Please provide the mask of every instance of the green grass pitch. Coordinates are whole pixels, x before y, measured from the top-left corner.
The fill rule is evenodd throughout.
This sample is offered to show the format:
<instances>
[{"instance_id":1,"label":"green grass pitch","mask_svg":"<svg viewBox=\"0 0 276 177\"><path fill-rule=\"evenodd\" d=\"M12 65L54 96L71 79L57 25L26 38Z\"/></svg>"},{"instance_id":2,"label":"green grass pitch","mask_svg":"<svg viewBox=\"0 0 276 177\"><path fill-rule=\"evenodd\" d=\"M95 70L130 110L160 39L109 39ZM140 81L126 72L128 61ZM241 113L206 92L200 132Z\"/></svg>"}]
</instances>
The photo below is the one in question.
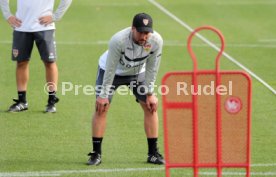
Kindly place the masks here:
<instances>
[{"instance_id":1,"label":"green grass pitch","mask_svg":"<svg viewBox=\"0 0 276 177\"><path fill-rule=\"evenodd\" d=\"M61 101L57 105L58 112L54 114L43 114L47 99L46 95L43 90L45 80L44 67L40 59L36 48L34 48L30 66L30 77L27 96L29 104L29 111L17 114L11 114L5 112L12 102L12 98L17 97L15 77L15 63L10 61L11 49L12 30L2 17L0 19L0 177L7 176L54 176L133 177L158 177L165 176L164 167L146 164L147 144L143 126L143 115L139 105L135 103L135 97L115 95L108 117L107 128L103 143L103 163L97 167L90 167L85 165L87 158L86 154L91 150L91 117L94 107L95 95L84 95L81 86L78 90L79 94L75 95L74 91L68 92L64 95L58 92ZM190 32L147 0L75 0L63 19L57 23L56 37L58 54L59 78L59 89L62 82L70 82L76 85L90 85L94 86L99 56L106 50L108 41L113 34L123 28L131 25L133 15L139 12L146 12L152 15L154 22L154 28L164 37L164 49L157 84L159 84L163 75L169 71L192 71L192 63L186 48L186 41ZM184 22L193 28L205 25L211 25L221 30L226 40L226 52L268 83L275 91L276 87L276 35L275 10L276 2L272 0L165 0L155 0ZM252 176L276 176L276 98L274 94L253 77L252 145ZM198 57L200 69L213 69L216 52L211 48L196 39L194 49ZM222 56L221 61L221 68L225 70L241 70L234 64ZM163 154L163 142L161 96L159 108L160 135L159 142L160 150ZM173 176L191 176L191 170L173 170ZM219 44L218 38L208 33L202 33L213 42ZM16 1L10 1L13 13L16 8Z\"/></svg>"}]
</instances>

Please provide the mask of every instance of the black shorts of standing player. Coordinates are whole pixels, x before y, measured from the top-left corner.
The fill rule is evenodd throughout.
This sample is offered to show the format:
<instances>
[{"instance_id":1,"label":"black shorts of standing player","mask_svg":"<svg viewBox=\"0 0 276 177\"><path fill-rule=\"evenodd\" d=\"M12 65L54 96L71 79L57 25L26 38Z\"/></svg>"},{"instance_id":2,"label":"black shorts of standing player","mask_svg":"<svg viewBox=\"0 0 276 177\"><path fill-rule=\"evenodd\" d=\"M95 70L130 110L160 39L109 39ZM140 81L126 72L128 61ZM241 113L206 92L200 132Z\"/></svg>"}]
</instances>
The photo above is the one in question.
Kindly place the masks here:
<instances>
[{"instance_id":1,"label":"black shorts of standing player","mask_svg":"<svg viewBox=\"0 0 276 177\"><path fill-rule=\"evenodd\" d=\"M137 102L141 101L145 103L146 101L147 96L146 95L145 78L145 74L144 72L137 75L129 76L125 76L115 75L112 85L110 89L110 93L108 97L110 103L111 103L113 95L118 87L124 85L129 87L129 88L135 96ZM103 81L103 79L105 71L99 67L98 70L96 84L96 97L98 97L100 93L100 91Z\"/></svg>"},{"instance_id":2,"label":"black shorts of standing player","mask_svg":"<svg viewBox=\"0 0 276 177\"><path fill-rule=\"evenodd\" d=\"M13 34L12 56L12 60L15 61L19 62L24 61L29 61L31 57L32 52L34 43L34 41L38 49L41 59L45 62L52 62L56 61L57 58L56 53L55 32L54 30L48 30L46 31L30 32L26 32L14 31Z\"/></svg>"}]
</instances>

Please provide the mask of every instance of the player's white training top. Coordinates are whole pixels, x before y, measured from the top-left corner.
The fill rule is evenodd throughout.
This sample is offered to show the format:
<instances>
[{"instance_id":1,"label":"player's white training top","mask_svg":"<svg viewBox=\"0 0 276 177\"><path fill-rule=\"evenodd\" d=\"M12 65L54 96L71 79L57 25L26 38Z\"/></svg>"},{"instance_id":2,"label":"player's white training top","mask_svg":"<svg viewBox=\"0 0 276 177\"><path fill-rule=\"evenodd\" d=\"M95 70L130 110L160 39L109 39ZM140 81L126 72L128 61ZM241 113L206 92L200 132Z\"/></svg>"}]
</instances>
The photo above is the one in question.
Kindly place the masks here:
<instances>
[{"instance_id":1,"label":"player's white training top","mask_svg":"<svg viewBox=\"0 0 276 177\"><path fill-rule=\"evenodd\" d=\"M22 25L18 28L15 28L16 31L31 32L50 30L55 29L55 24L53 23L49 25L45 26L39 24L39 18L46 15L51 15L53 16L53 20L56 21L60 20L70 5L72 1L73 0L61 0L59 5L54 14L53 12L54 4L55 0L17 0L17 9L16 14L15 16L22 21ZM8 19L13 14L10 12L9 1L10 0L0 0L0 5L5 19Z\"/></svg>"},{"instance_id":2,"label":"player's white training top","mask_svg":"<svg viewBox=\"0 0 276 177\"><path fill-rule=\"evenodd\" d=\"M99 61L99 65L105 72L102 88L100 95L103 98L107 98L108 88L112 85L115 75L126 76L136 75L140 73L145 72L145 83L149 93L153 93L154 85L159 67L161 56L163 44L163 40L161 36L155 31L151 33L148 40L144 46L139 45L133 42L132 36L131 27L129 27L117 33L112 37L109 43L109 49L101 56Z\"/></svg>"}]
</instances>

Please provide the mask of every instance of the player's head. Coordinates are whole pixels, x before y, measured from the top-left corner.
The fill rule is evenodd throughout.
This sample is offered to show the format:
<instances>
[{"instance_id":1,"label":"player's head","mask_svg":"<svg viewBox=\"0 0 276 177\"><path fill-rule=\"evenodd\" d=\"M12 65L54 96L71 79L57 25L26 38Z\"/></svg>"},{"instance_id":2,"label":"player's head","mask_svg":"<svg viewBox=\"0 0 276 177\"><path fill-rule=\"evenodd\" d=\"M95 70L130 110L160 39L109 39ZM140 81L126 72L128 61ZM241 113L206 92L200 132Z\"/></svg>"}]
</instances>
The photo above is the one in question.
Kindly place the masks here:
<instances>
[{"instance_id":1,"label":"player's head","mask_svg":"<svg viewBox=\"0 0 276 177\"><path fill-rule=\"evenodd\" d=\"M138 32L148 32L152 33L153 32L152 25L153 27L153 22L151 16L145 13L139 13L135 15L133 19L132 26L135 27Z\"/></svg>"},{"instance_id":2,"label":"player's head","mask_svg":"<svg viewBox=\"0 0 276 177\"><path fill-rule=\"evenodd\" d=\"M145 13L139 13L134 16L132 24L132 29L134 42L135 42L140 45L144 45L146 42L151 32L152 34L153 32L153 28L152 30L153 22L151 16Z\"/></svg>"}]
</instances>

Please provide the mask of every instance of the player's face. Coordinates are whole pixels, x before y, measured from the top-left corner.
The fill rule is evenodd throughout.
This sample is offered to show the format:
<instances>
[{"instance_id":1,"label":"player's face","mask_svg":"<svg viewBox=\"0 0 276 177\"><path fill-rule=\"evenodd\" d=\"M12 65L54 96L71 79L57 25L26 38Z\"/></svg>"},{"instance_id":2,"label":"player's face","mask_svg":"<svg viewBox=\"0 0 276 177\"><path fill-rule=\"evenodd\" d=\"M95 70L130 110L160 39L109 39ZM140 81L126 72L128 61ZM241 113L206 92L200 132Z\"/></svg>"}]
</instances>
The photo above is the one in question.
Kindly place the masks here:
<instances>
[{"instance_id":1,"label":"player's face","mask_svg":"<svg viewBox=\"0 0 276 177\"><path fill-rule=\"evenodd\" d=\"M138 32L134 26L132 29L133 36L133 40L136 44L140 45L144 45L148 39L150 35L150 32Z\"/></svg>"}]
</instances>

